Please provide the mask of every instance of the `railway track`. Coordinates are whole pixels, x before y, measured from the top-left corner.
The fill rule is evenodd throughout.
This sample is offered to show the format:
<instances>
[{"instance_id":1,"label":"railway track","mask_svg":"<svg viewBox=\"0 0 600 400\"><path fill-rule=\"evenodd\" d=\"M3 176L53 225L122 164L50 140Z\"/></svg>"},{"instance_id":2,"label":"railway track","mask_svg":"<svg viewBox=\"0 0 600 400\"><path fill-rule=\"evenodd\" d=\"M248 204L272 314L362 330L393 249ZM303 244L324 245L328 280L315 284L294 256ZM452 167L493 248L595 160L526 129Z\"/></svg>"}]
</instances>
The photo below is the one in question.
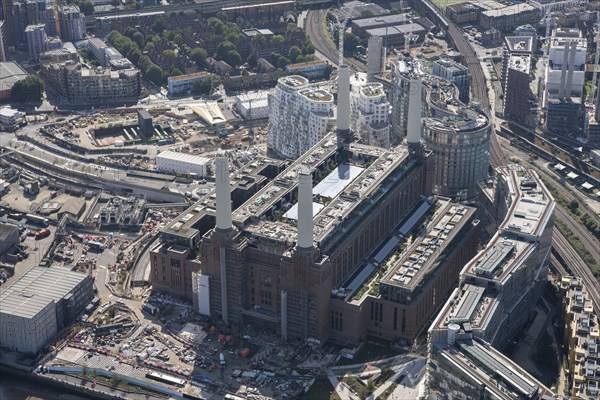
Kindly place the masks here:
<instances>
[{"instance_id":1,"label":"railway track","mask_svg":"<svg viewBox=\"0 0 600 400\"><path fill-rule=\"evenodd\" d=\"M586 264L581 257L570 244L561 232L554 228L553 235L553 247L576 277L581 278L591 298L595 310L597 314L600 313L600 287L596 279Z\"/></svg>"}]
</instances>

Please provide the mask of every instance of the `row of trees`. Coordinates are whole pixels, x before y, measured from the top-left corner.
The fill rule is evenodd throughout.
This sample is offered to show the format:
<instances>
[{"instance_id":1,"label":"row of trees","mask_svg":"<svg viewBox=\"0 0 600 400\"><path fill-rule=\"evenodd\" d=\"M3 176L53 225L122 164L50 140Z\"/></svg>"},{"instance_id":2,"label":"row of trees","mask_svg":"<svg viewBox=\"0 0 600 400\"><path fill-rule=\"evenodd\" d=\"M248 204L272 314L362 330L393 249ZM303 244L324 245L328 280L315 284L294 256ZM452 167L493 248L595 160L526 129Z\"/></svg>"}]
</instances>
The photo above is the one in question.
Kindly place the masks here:
<instances>
[{"instance_id":1,"label":"row of trees","mask_svg":"<svg viewBox=\"0 0 600 400\"><path fill-rule=\"evenodd\" d=\"M123 35L116 31L112 31L108 36L107 41L139 68L147 79L159 86L164 80L163 72L161 68L153 62L147 55L143 55L138 45L139 35L135 42L132 38ZM132 32L132 36L139 34L143 36L140 32L134 29L137 32Z\"/></svg>"}]
</instances>

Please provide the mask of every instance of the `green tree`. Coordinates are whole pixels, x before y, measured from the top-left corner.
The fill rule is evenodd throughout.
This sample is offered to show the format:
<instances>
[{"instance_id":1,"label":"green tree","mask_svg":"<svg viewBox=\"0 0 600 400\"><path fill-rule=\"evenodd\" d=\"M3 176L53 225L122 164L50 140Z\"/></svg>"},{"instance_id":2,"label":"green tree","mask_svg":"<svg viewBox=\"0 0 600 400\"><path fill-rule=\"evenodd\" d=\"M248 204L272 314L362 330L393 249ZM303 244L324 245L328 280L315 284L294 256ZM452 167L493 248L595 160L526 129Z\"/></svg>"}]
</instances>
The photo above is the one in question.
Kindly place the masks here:
<instances>
[{"instance_id":1,"label":"green tree","mask_svg":"<svg viewBox=\"0 0 600 400\"><path fill-rule=\"evenodd\" d=\"M292 63L296 63L298 59L298 57L302 56L302 50L297 46L291 46L288 52L288 57L291 61Z\"/></svg>"},{"instance_id":2,"label":"green tree","mask_svg":"<svg viewBox=\"0 0 600 400\"><path fill-rule=\"evenodd\" d=\"M31 75L13 84L11 91L11 100L16 103L39 103L42 99L44 88L44 82L36 75Z\"/></svg>"},{"instance_id":3,"label":"green tree","mask_svg":"<svg viewBox=\"0 0 600 400\"><path fill-rule=\"evenodd\" d=\"M210 95L221 85L222 81L220 77L214 74L208 74L204 79L195 82L193 89L193 93L197 95Z\"/></svg>"},{"instance_id":4,"label":"green tree","mask_svg":"<svg viewBox=\"0 0 600 400\"><path fill-rule=\"evenodd\" d=\"M110 2L113 7L119 7L121 5L121 1L119 0L111 0L111 2Z\"/></svg>"},{"instance_id":5,"label":"green tree","mask_svg":"<svg viewBox=\"0 0 600 400\"><path fill-rule=\"evenodd\" d=\"M131 62L137 65L139 60L142 55L141 51L138 49L132 49L126 56Z\"/></svg>"},{"instance_id":6,"label":"green tree","mask_svg":"<svg viewBox=\"0 0 600 400\"><path fill-rule=\"evenodd\" d=\"M162 52L162 58L165 63L169 64L173 64L177 59L177 55L175 51L173 50L167 49Z\"/></svg>"},{"instance_id":7,"label":"green tree","mask_svg":"<svg viewBox=\"0 0 600 400\"><path fill-rule=\"evenodd\" d=\"M246 60L246 62L250 67L255 68L257 65L257 59L254 53L251 53Z\"/></svg>"},{"instance_id":8,"label":"green tree","mask_svg":"<svg viewBox=\"0 0 600 400\"><path fill-rule=\"evenodd\" d=\"M314 54L315 52L315 48L313 44L309 42L306 46L304 50L304 54Z\"/></svg>"},{"instance_id":9,"label":"green tree","mask_svg":"<svg viewBox=\"0 0 600 400\"><path fill-rule=\"evenodd\" d=\"M227 53L227 55L222 59L226 62L231 66L235 68L236 67L242 64L242 60L240 55L236 50L232 50Z\"/></svg>"},{"instance_id":10,"label":"green tree","mask_svg":"<svg viewBox=\"0 0 600 400\"><path fill-rule=\"evenodd\" d=\"M90 1L86 0L87 1L80 2L79 5L80 11L84 14L90 16L94 14L94 6Z\"/></svg>"},{"instance_id":11,"label":"green tree","mask_svg":"<svg viewBox=\"0 0 600 400\"><path fill-rule=\"evenodd\" d=\"M139 46L137 47L143 47L145 43L145 38L142 32L136 31L133 35L131 39Z\"/></svg>"},{"instance_id":12,"label":"green tree","mask_svg":"<svg viewBox=\"0 0 600 400\"><path fill-rule=\"evenodd\" d=\"M154 64L153 64L146 70L145 74L146 78L157 85L161 84L163 80L163 72L161 68Z\"/></svg>"},{"instance_id":13,"label":"green tree","mask_svg":"<svg viewBox=\"0 0 600 400\"><path fill-rule=\"evenodd\" d=\"M344 40L344 53L350 54L350 55L354 53L356 49L360 44L360 40L355 34L351 33L345 33Z\"/></svg>"},{"instance_id":14,"label":"green tree","mask_svg":"<svg viewBox=\"0 0 600 400\"><path fill-rule=\"evenodd\" d=\"M183 72L180 70L174 67L168 72L168 77L173 77L183 75Z\"/></svg>"},{"instance_id":15,"label":"green tree","mask_svg":"<svg viewBox=\"0 0 600 400\"><path fill-rule=\"evenodd\" d=\"M190 53L190 59L194 61L198 67L202 67L205 65L206 59L208 55L205 49L201 48L194 48Z\"/></svg>"},{"instance_id":16,"label":"green tree","mask_svg":"<svg viewBox=\"0 0 600 400\"><path fill-rule=\"evenodd\" d=\"M156 33L161 33L164 31L165 27L165 21L163 17L160 17L155 19L151 27L152 31L153 31Z\"/></svg>"},{"instance_id":17,"label":"green tree","mask_svg":"<svg viewBox=\"0 0 600 400\"><path fill-rule=\"evenodd\" d=\"M324 77L325 79L329 79L333 70L332 66L329 64L327 64L324 69Z\"/></svg>"},{"instance_id":18,"label":"green tree","mask_svg":"<svg viewBox=\"0 0 600 400\"><path fill-rule=\"evenodd\" d=\"M218 58L221 59L225 59L230 51L237 51L236 47L233 43L228 41L225 41L220 43L217 47L216 52Z\"/></svg>"},{"instance_id":19,"label":"green tree","mask_svg":"<svg viewBox=\"0 0 600 400\"><path fill-rule=\"evenodd\" d=\"M576 200L571 200L568 206L572 213L577 213L577 211L579 207L579 202Z\"/></svg>"}]
</instances>

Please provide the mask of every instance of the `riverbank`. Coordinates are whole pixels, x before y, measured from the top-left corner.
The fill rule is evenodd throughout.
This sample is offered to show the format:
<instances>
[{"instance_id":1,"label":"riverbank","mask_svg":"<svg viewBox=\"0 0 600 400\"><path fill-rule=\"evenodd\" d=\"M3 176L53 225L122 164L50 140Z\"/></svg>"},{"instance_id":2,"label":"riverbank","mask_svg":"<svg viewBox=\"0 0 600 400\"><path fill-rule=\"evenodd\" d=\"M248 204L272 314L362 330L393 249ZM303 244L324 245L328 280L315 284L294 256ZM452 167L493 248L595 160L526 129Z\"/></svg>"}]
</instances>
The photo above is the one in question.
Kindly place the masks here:
<instances>
[{"instance_id":1,"label":"riverbank","mask_svg":"<svg viewBox=\"0 0 600 400\"><path fill-rule=\"evenodd\" d=\"M119 399L119 397L107 395L101 393L93 392L86 388L82 388L45 377L46 376L21 371L1 365L0 366L0 399L5 400L31 400L35 399L44 400L108 400Z\"/></svg>"}]
</instances>

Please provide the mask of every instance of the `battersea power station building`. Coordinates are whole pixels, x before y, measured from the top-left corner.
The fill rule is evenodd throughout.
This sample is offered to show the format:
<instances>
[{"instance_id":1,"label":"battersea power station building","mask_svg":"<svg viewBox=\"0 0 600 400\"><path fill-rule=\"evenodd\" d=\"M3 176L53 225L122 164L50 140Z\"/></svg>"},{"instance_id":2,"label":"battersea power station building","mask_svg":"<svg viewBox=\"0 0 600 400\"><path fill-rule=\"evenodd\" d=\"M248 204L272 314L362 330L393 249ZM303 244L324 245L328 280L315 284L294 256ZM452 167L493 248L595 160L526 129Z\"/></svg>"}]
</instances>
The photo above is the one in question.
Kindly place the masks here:
<instances>
[{"instance_id":1,"label":"battersea power station building","mask_svg":"<svg viewBox=\"0 0 600 400\"><path fill-rule=\"evenodd\" d=\"M269 328L287 340L312 338L322 342L331 339L346 343L355 343L368 334L392 340L414 340L455 287L461 268L477 253L479 225L474 208L454 203L449 199L431 195L433 178L431 153L421 145L421 94L414 100L405 143L389 149L362 144L352 139L359 134L350 131L349 71L347 66L341 66L338 80L337 130L328 134L307 152L291 163L259 159L231 174L228 155L220 152L215 159L215 190L194 204L161 232L161 243L151 251L151 277L154 290L166 291L193 301L197 312L232 325L243 326L253 324Z\"/></svg>"}]
</instances>

